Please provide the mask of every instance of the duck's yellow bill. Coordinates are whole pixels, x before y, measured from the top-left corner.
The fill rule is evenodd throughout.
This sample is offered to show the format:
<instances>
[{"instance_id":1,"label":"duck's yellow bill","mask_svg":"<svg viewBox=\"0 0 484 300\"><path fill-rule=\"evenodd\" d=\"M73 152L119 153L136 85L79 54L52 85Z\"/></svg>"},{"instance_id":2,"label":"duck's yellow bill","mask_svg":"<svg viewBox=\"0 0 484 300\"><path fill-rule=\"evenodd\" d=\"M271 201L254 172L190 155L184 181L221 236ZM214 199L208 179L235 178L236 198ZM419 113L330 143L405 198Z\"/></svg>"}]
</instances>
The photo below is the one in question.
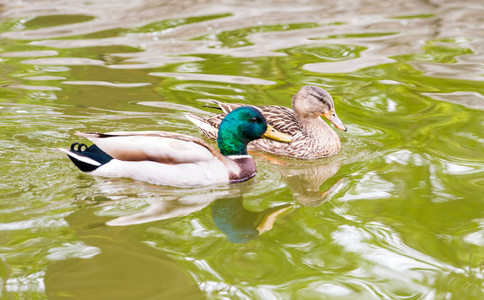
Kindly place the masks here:
<instances>
[{"instance_id":1,"label":"duck's yellow bill","mask_svg":"<svg viewBox=\"0 0 484 300\"><path fill-rule=\"evenodd\" d=\"M268 125L267 128L266 132L263 135L263 137L267 138L281 142L287 142L287 143L291 142L292 137L291 136L280 132L274 129L272 126Z\"/></svg>"},{"instance_id":2,"label":"duck's yellow bill","mask_svg":"<svg viewBox=\"0 0 484 300\"><path fill-rule=\"evenodd\" d=\"M331 111L325 114L323 114L324 117L334 124L334 126L343 131L347 131L347 129L340 119L339 119L334 110L331 110Z\"/></svg>"}]
</instances>

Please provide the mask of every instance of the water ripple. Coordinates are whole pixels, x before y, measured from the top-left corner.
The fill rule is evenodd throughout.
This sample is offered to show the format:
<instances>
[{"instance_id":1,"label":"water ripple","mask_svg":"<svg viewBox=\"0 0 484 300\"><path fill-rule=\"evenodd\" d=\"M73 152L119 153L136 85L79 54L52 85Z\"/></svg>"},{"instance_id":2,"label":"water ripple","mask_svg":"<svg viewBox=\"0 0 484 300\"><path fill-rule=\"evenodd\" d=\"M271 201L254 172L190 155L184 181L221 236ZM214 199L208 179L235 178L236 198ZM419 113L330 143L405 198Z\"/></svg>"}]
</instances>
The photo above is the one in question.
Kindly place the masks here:
<instances>
[{"instance_id":1,"label":"water ripple","mask_svg":"<svg viewBox=\"0 0 484 300\"><path fill-rule=\"evenodd\" d=\"M32 299L68 295L79 298L112 298L122 292L126 298L227 299L371 299L430 298L482 299L482 274L484 161L483 108L484 7L480 1L335 1L331 2L274 0L266 2L228 1L132 1L121 4L115 1L40 0L22 4L17 1L3 1L0 24L2 73L0 80L0 162L2 173L0 184L0 238L5 244L0 253L5 297ZM302 161L254 153L259 175L246 183L197 189L174 189L128 180L99 178L80 173L55 147L69 147L75 131L168 130L202 137L199 131L185 119L184 112L214 113L202 106L204 99L289 106L291 96L305 83L328 89L349 132L338 132L343 144L340 155L315 161Z\"/></svg>"},{"instance_id":2,"label":"water ripple","mask_svg":"<svg viewBox=\"0 0 484 300\"><path fill-rule=\"evenodd\" d=\"M237 84L258 85L275 85L277 82L254 78L239 76L215 75L204 74L186 73L171 73L156 72L152 73L149 73L149 75L161 77L173 77L179 80L184 80L207 81L214 82L233 83Z\"/></svg>"}]
</instances>

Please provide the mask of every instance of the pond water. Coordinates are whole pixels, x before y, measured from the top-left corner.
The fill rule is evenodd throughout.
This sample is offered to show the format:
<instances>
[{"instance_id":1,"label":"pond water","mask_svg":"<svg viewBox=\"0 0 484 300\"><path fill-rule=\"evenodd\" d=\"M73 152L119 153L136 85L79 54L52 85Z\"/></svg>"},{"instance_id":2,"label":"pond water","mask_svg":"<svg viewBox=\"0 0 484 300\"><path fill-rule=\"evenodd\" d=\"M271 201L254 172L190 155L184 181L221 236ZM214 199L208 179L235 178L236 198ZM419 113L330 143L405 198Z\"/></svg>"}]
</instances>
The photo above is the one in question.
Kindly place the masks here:
<instances>
[{"instance_id":1,"label":"pond water","mask_svg":"<svg viewBox=\"0 0 484 300\"><path fill-rule=\"evenodd\" d=\"M481 0L308 1L150 1L61 0L1 1L0 12L0 283L0 299L484 299L484 5ZM333 157L311 161L254 155L259 172L255 178L245 183L189 189L163 187L126 179L106 179L83 174L56 148L67 147L76 140L75 131L163 130L203 136L184 116L187 111L209 116L215 112L203 106L208 98L228 102L290 106L291 97L304 85L318 85L332 94L338 114L349 130L338 133L342 141L342 153Z\"/></svg>"}]
</instances>

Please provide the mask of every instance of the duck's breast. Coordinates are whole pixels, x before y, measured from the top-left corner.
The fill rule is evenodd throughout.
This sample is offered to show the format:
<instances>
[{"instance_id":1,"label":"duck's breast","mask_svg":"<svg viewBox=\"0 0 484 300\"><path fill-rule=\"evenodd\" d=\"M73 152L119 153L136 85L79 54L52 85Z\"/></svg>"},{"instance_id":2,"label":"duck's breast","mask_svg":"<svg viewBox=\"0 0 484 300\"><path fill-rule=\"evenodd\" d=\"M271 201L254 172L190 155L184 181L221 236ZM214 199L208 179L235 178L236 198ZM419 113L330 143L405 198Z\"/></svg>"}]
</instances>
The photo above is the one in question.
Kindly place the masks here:
<instances>
[{"instance_id":1,"label":"duck's breast","mask_svg":"<svg viewBox=\"0 0 484 300\"><path fill-rule=\"evenodd\" d=\"M255 176L257 172L255 163L253 159L250 155L236 155L232 156L229 156L226 163L228 167L229 181L233 183L245 181Z\"/></svg>"}]
</instances>

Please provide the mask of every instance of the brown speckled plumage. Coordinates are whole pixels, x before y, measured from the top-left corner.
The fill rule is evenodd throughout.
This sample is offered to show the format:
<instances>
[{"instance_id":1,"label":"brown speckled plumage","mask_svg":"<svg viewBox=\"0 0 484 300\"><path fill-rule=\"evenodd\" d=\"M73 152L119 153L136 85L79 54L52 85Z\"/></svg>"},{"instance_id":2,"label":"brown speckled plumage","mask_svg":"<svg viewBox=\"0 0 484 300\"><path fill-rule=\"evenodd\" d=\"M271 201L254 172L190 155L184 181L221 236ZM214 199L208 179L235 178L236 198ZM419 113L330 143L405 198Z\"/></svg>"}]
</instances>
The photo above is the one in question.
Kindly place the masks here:
<instances>
[{"instance_id":1,"label":"brown speckled plumage","mask_svg":"<svg viewBox=\"0 0 484 300\"><path fill-rule=\"evenodd\" d=\"M248 145L250 150L260 150L276 154L306 159L314 159L333 155L337 153L341 150L341 144L338 136L325 121L321 119L322 115L332 122L340 129L346 131L346 129L336 115L334 108L333 100L329 93L323 89L315 86L304 86L292 99L292 109L280 106L253 106L262 112L266 119L268 124L272 126L277 130L281 132L292 136L292 140L289 144L266 139L261 139L253 141ZM225 115L234 109L241 106L250 106L245 104L228 103L224 103L214 100L213 102L224 112L209 118L204 118L196 115L188 114L188 118L198 126L207 137L214 139L217 137L217 129Z\"/></svg>"}]
</instances>

